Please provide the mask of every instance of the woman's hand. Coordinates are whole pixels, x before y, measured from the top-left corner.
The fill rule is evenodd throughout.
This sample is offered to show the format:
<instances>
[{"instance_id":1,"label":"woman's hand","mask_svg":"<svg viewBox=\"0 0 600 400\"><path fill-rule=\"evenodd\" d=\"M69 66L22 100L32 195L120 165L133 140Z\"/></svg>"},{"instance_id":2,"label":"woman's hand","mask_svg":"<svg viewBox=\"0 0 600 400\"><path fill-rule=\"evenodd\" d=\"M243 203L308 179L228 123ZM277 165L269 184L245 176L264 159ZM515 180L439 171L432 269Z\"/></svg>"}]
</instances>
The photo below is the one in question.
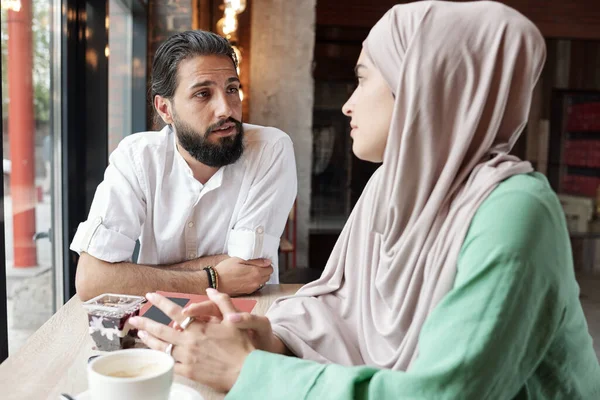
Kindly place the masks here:
<instances>
[{"instance_id":1,"label":"woman's hand","mask_svg":"<svg viewBox=\"0 0 600 400\"><path fill-rule=\"evenodd\" d=\"M238 377L246 358L255 348L247 333L231 324L194 321L184 330L178 330L143 317L134 317L129 320L131 324L139 330L138 335L149 348L165 352L169 344L173 344L172 355L176 362L175 373L179 374L221 391L230 391ZM180 325L186 317L179 306L159 294L151 293L145 297L174 321Z\"/></svg>"},{"instance_id":2,"label":"woman's hand","mask_svg":"<svg viewBox=\"0 0 600 400\"><path fill-rule=\"evenodd\" d=\"M236 309L228 295L213 289L207 289L206 292L211 301L207 302L191 304L183 309L184 317L192 316L198 318L203 318L212 322L222 321L243 330L247 330L250 338L255 348L261 350L282 354L291 354L280 339L274 335L268 318L248 313L241 313Z\"/></svg>"}]
</instances>

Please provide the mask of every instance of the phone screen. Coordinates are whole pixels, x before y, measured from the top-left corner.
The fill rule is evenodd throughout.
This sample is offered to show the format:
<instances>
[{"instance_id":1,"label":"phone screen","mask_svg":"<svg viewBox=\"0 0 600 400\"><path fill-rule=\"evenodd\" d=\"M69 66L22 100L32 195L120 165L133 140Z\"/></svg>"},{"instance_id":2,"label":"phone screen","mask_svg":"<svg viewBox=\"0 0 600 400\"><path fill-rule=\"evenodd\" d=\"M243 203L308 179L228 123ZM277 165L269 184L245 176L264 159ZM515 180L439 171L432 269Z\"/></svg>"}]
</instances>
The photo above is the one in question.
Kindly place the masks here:
<instances>
[{"instance_id":1,"label":"phone screen","mask_svg":"<svg viewBox=\"0 0 600 400\"><path fill-rule=\"evenodd\" d=\"M168 326L172 320L165 314L159 309L153 305L147 311L143 316L163 324ZM191 300L186 298L180 298L166 297L170 300L182 307L186 307L184 306Z\"/></svg>"}]
</instances>

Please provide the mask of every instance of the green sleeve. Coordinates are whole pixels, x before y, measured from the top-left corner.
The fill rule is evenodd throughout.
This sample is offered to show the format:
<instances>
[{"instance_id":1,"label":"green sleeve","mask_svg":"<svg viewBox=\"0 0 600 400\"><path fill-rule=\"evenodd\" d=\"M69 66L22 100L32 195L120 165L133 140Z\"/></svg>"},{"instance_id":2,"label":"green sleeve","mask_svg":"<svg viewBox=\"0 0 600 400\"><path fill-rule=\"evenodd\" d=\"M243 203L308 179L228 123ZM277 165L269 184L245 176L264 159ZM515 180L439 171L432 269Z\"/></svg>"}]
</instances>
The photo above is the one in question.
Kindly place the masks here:
<instances>
[{"instance_id":1,"label":"green sleeve","mask_svg":"<svg viewBox=\"0 0 600 400\"><path fill-rule=\"evenodd\" d=\"M454 287L426 319L419 340L419 356L408 372L375 369L370 367L346 367L327 365L256 351L249 356L228 399L379 399L512 399L519 393L545 353L560 323L564 308L558 283L569 254L560 207L551 193L516 190L496 190L482 205L473 220L461 251Z\"/></svg>"},{"instance_id":2,"label":"green sleeve","mask_svg":"<svg viewBox=\"0 0 600 400\"><path fill-rule=\"evenodd\" d=\"M359 387L361 382L366 382L380 370L367 367L344 367L332 364L325 365L310 361L256 350L249 355L245 362L238 380L226 398L230 400L239 399L284 399L288 400L303 399L355 399L368 398L365 393L359 393L363 388Z\"/></svg>"}]
</instances>

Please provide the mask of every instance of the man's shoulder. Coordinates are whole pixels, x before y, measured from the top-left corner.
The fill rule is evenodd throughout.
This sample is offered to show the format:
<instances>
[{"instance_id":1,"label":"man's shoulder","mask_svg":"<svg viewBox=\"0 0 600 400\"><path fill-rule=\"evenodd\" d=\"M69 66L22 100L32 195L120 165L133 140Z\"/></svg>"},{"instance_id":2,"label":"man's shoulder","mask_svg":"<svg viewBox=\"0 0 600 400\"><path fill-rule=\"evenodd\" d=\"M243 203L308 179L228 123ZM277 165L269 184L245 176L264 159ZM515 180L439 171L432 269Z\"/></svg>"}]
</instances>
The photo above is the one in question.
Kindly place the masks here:
<instances>
[{"instance_id":1,"label":"man's shoulder","mask_svg":"<svg viewBox=\"0 0 600 400\"><path fill-rule=\"evenodd\" d=\"M128 136L121 140L118 146L111 154L109 158L109 163L121 169L126 168L130 168L135 172L139 179L149 179L153 176L161 176L156 171L163 169L171 162L172 158L174 144L172 135L170 135L170 131L167 127L159 131L150 131L135 133Z\"/></svg>"},{"instance_id":2,"label":"man's shoulder","mask_svg":"<svg viewBox=\"0 0 600 400\"><path fill-rule=\"evenodd\" d=\"M164 163L166 158L174 146L172 137L168 128L165 128L160 131L150 131L135 133L128 136L121 140L117 148L111 155L110 159L126 159L130 162L133 162L145 167L149 167L149 164Z\"/></svg>"},{"instance_id":3,"label":"man's shoulder","mask_svg":"<svg viewBox=\"0 0 600 400\"><path fill-rule=\"evenodd\" d=\"M171 137L168 129L163 129L159 131L148 131L135 133L126 137L119 143L119 147L123 150L134 150L137 152L141 151L145 149L154 148L162 146L166 146L170 143Z\"/></svg>"},{"instance_id":4,"label":"man's shoulder","mask_svg":"<svg viewBox=\"0 0 600 400\"><path fill-rule=\"evenodd\" d=\"M273 144L283 139L291 140L287 134L281 130L277 128L243 123L245 140L248 144L252 143Z\"/></svg>"}]
</instances>

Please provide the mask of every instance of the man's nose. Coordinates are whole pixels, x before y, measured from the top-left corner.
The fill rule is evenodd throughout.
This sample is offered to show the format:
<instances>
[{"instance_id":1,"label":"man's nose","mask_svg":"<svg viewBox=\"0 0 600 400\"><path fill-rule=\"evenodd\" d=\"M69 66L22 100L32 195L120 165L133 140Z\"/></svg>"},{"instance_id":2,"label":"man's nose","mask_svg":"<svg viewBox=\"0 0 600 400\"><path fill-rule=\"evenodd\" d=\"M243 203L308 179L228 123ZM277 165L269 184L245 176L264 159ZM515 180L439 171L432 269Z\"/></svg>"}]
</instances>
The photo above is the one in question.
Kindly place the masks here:
<instances>
[{"instance_id":1,"label":"man's nose","mask_svg":"<svg viewBox=\"0 0 600 400\"><path fill-rule=\"evenodd\" d=\"M214 100L216 101L215 110L215 117L219 120L225 120L232 116L233 111L230 103L228 98L225 94L221 94Z\"/></svg>"}]
</instances>

